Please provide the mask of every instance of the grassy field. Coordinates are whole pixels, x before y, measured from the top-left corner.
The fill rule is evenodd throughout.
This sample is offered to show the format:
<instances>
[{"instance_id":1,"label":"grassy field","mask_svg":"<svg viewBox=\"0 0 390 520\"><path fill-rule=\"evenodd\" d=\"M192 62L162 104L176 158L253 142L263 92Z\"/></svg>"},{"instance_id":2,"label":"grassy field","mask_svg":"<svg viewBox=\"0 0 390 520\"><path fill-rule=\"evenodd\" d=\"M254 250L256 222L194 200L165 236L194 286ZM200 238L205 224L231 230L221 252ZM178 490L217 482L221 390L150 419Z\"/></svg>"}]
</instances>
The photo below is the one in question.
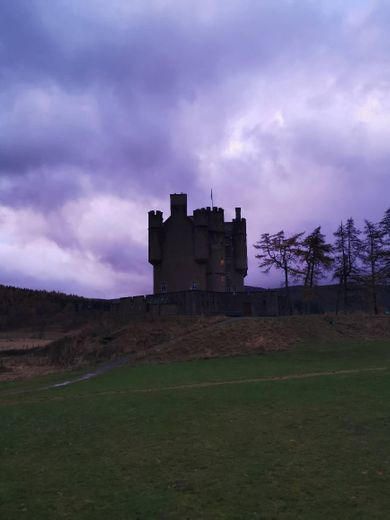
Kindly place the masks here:
<instances>
[{"instance_id":1,"label":"grassy field","mask_svg":"<svg viewBox=\"0 0 390 520\"><path fill-rule=\"evenodd\" d=\"M328 345L305 345L293 350L262 355L121 368L89 381L58 389L38 390L49 381L64 379L63 374L20 383L3 383L0 387L0 519L63 519L271 519L388 518L390 508L390 343L377 341L365 343L347 342Z\"/></svg>"}]
</instances>

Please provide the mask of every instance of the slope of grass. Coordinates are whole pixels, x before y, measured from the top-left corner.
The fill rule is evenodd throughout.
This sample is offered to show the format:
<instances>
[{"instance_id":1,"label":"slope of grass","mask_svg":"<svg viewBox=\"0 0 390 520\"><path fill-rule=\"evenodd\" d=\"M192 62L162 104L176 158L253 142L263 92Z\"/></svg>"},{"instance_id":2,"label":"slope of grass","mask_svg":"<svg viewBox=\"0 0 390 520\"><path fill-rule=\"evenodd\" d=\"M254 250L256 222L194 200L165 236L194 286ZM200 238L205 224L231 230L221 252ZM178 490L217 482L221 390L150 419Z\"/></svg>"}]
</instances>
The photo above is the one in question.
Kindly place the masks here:
<instances>
[{"instance_id":1,"label":"slope of grass","mask_svg":"<svg viewBox=\"0 0 390 520\"><path fill-rule=\"evenodd\" d=\"M322 345L308 344L293 350L257 356L218 359L161 365L147 365L117 369L98 378L61 389L6 396L7 386L0 388L0 519L107 519L216 519L260 518L272 519L385 518L390 508L390 417L389 413L390 371L352 373L300 379L254 382L231 385L168 389L174 385L353 369L390 366L390 346L388 342ZM150 388L154 392L138 392Z\"/></svg>"},{"instance_id":2,"label":"slope of grass","mask_svg":"<svg viewBox=\"0 0 390 520\"><path fill-rule=\"evenodd\" d=\"M386 316L375 316L360 314L334 316L322 315L279 317L229 318L218 316L207 317L195 316L179 316L154 319L144 318L129 320L112 314L103 319L92 320L73 332L65 332L54 328L45 332L45 340L57 336L56 340L36 351L26 351L0 354L0 381L21 380L73 368L88 366L126 355L133 364L149 362L172 362L256 354L289 349L296 345L309 342L317 343L325 338L328 342L353 341L382 341L390 338L390 318ZM8 341L19 338L21 331L7 332ZM34 332L30 330L31 338L35 337Z\"/></svg>"}]
</instances>

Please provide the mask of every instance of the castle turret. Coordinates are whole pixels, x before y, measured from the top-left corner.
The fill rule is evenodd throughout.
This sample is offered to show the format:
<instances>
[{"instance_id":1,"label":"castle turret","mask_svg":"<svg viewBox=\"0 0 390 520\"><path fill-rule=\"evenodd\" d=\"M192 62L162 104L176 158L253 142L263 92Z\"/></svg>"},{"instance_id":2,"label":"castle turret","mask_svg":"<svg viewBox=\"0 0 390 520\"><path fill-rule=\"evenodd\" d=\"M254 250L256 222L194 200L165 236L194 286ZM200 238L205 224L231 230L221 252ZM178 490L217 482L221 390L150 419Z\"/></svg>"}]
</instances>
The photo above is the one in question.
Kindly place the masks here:
<instances>
[{"instance_id":1,"label":"castle turret","mask_svg":"<svg viewBox=\"0 0 390 520\"><path fill-rule=\"evenodd\" d=\"M208 225L208 215L207 210L203 209L198 209L193 212L194 232L194 254L196 262L207 262L209 255Z\"/></svg>"},{"instance_id":2,"label":"castle turret","mask_svg":"<svg viewBox=\"0 0 390 520\"><path fill-rule=\"evenodd\" d=\"M149 262L154 265L161 263L162 259L162 245L163 215L161 211L149 211L148 216L149 224L148 228L149 234Z\"/></svg>"},{"instance_id":3,"label":"castle turret","mask_svg":"<svg viewBox=\"0 0 390 520\"><path fill-rule=\"evenodd\" d=\"M224 209L215 207L211 209L208 207L209 225L209 234L210 254L208 264L208 277L207 284L210 291L225 291L226 287L225 258L225 238L224 215Z\"/></svg>"},{"instance_id":4,"label":"castle turret","mask_svg":"<svg viewBox=\"0 0 390 520\"><path fill-rule=\"evenodd\" d=\"M236 217L233 221L233 239L234 261L234 266L235 270L239 272L245 276L247 273L248 264L247 261L247 254L246 231L246 219L241 218L241 208L235 208Z\"/></svg>"},{"instance_id":5,"label":"castle turret","mask_svg":"<svg viewBox=\"0 0 390 520\"><path fill-rule=\"evenodd\" d=\"M187 194L186 194L181 193L181 194L170 194L171 212L171 216L187 216Z\"/></svg>"}]
</instances>

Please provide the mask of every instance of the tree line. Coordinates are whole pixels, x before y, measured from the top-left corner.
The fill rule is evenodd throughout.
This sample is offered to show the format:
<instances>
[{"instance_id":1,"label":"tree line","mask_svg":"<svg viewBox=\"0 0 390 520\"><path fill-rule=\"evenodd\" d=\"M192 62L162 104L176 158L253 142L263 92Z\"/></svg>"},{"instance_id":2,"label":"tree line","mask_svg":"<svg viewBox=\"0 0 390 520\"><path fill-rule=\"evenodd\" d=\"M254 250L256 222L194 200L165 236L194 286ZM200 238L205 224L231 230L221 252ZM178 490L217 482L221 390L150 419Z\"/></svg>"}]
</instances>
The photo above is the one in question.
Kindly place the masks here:
<instances>
[{"instance_id":1,"label":"tree line","mask_svg":"<svg viewBox=\"0 0 390 520\"><path fill-rule=\"evenodd\" d=\"M363 230L358 229L352 217L345 222L342 221L334 233L334 243L327 242L326 237L321 231L321 226L316 227L309 235L304 232L288 235L282 230L274 234L264 233L254 246L259 252L255 256L259 261L259 268L265 273L269 273L271 269L275 269L283 273L285 292L289 312L292 312L290 293L290 287L291 281L302 283L307 290L311 289L325 278L331 278L337 282L339 287L338 295L342 295L344 310L349 308L349 292L352 287L364 287L369 290L373 312L378 315L378 287L388 285L390 280L390 207L379 222L365 220Z\"/></svg>"},{"instance_id":2,"label":"tree line","mask_svg":"<svg viewBox=\"0 0 390 520\"><path fill-rule=\"evenodd\" d=\"M33 327L31 326L43 327L56 325L61 326L64 321L72 322L75 311L76 305L88 301L84 298L73 295L69 295L56 291L37 290L0 285L0 330L5 330L10 328Z\"/></svg>"}]
</instances>

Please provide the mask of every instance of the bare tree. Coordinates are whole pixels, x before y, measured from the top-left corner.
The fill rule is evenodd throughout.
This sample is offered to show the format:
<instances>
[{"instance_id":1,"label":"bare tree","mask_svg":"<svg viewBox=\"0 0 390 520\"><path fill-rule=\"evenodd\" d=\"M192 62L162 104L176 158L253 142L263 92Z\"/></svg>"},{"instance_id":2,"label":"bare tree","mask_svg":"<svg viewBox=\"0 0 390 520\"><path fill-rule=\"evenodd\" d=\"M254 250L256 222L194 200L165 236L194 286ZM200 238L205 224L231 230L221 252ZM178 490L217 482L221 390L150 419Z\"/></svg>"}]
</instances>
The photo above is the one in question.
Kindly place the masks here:
<instances>
[{"instance_id":1,"label":"bare tree","mask_svg":"<svg viewBox=\"0 0 390 520\"><path fill-rule=\"evenodd\" d=\"M286 237L283 230L275 234L263 233L259 241L254 244L255 248L261 252L254 256L261 261L259 265L263 273L269 273L272 268L282 271L284 276L284 282L288 311L291 315L292 310L289 286L289 282L290 276L297 276L302 273L299 267L299 262L301 258L302 243L301 238L304 233L299 233Z\"/></svg>"}]
</instances>

